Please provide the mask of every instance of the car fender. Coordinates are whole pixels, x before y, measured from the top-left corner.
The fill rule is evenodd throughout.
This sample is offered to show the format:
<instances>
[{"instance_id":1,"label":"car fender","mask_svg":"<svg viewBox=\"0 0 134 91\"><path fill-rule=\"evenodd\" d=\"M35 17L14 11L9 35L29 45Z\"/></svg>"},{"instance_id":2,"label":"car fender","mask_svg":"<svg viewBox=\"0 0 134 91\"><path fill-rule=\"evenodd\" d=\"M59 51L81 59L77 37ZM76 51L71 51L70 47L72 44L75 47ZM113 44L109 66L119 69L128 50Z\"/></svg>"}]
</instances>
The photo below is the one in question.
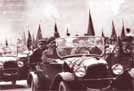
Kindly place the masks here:
<instances>
[{"instance_id":1,"label":"car fender","mask_svg":"<svg viewBox=\"0 0 134 91\"><path fill-rule=\"evenodd\" d=\"M29 74L27 80L28 85L31 86L32 80L37 87L39 80L38 75L34 72L29 72Z\"/></svg>"},{"instance_id":2,"label":"car fender","mask_svg":"<svg viewBox=\"0 0 134 91\"><path fill-rule=\"evenodd\" d=\"M62 72L58 74L57 74L54 79L50 87L51 90L56 90L61 80L62 81L70 82L75 80L74 74L69 72Z\"/></svg>"},{"instance_id":3,"label":"car fender","mask_svg":"<svg viewBox=\"0 0 134 91\"><path fill-rule=\"evenodd\" d=\"M56 77L60 76L62 79L62 80L67 81L73 81L75 78L73 73L67 72L61 72L63 73L59 73Z\"/></svg>"}]
</instances>

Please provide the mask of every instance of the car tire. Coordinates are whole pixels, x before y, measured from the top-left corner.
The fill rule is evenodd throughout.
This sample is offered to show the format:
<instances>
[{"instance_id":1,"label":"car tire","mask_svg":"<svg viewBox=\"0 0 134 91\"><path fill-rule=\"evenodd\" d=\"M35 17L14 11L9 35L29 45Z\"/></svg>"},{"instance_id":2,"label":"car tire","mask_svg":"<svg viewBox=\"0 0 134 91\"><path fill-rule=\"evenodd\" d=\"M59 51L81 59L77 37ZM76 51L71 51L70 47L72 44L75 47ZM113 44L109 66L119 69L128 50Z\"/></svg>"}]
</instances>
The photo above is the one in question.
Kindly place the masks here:
<instances>
[{"instance_id":1,"label":"car tire","mask_svg":"<svg viewBox=\"0 0 134 91\"><path fill-rule=\"evenodd\" d=\"M77 84L78 85L74 84L76 85L70 84L68 82L62 81L59 83L58 91L86 91L86 88L84 88Z\"/></svg>"},{"instance_id":2,"label":"car tire","mask_svg":"<svg viewBox=\"0 0 134 91\"><path fill-rule=\"evenodd\" d=\"M32 80L33 78L31 76L27 78L27 86L30 88L32 84Z\"/></svg>"},{"instance_id":3,"label":"car tire","mask_svg":"<svg viewBox=\"0 0 134 91\"><path fill-rule=\"evenodd\" d=\"M31 84L32 91L38 91L38 89L33 80Z\"/></svg>"},{"instance_id":4,"label":"car tire","mask_svg":"<svg viewBox=\"0 0 134 91\"><path fill-rule=\"evenodd\" d=\"M62 80L59 84L59 86L58 91L72 91L72 89L69 85L69 84L63 81Z\"/></svg>"}]
</instances>

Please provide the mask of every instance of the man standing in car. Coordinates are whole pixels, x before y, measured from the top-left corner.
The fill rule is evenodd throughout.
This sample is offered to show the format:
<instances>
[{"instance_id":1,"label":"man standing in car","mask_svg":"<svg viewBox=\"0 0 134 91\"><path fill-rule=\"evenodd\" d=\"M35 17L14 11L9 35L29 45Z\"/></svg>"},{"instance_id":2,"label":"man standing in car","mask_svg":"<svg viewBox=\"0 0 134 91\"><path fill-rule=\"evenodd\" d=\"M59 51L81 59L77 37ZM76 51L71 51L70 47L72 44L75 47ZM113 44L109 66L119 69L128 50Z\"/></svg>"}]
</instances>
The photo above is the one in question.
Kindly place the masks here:
<instances>
[{"instance_id":1,"label":"man standing in car","mask_svg":"<svg viewBox=\"0 0 134 91\"><path fill-rule=\"evenodd\" d=\"M32 65L32 67L35 67L36 64L42 61L41 59L42 53L46 48L47 50L47 39L45 38L46 39L42 39L38 41L38 46L33 52L33 53L30 58L30 62Z\"/></svg>"}]
</instances>

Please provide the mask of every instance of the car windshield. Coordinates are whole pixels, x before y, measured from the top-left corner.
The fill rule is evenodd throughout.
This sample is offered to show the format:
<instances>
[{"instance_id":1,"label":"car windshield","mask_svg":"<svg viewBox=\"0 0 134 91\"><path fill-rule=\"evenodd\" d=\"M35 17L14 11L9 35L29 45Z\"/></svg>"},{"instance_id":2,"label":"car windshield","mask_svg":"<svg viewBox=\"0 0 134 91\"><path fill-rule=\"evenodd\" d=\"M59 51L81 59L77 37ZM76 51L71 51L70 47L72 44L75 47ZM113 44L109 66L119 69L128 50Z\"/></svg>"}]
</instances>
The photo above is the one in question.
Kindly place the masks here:
<instances>
[{"instance_id":1,"label":"car windshield","mask_svg":"<svg viewBox=\"0 0 134 91\"><path fill-rule=\"evenodd\" d=\"M56 39L57 50L57 54L61 57L71 56L74 55L72 56L79 55L98 55L98 56L102 55L102 54L104 50L104 39L101 37L88 36L86 37L76 37L60 38Z\"/></svg>"}]
</instances>

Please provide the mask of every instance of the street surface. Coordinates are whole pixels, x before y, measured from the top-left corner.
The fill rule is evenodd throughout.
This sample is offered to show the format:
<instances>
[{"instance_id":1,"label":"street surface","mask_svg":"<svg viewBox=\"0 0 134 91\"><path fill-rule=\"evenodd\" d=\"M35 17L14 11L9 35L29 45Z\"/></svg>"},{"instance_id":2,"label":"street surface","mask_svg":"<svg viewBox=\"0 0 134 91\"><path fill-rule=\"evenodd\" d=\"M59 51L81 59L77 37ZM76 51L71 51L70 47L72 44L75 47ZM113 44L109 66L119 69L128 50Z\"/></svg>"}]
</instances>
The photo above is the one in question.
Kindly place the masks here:
<instances>
[{"instance_id":1,"label":"street surface","mask_svg":"<svg viewBox=\"0 0 134 91\"><path fill-rule=\"evenodd\" d=\"M31 91L31 88L28 88L27 85L26 80L20 80L22 81L17 81L16 85L14 86L10 83L12 82L0 82L0 91Z\"/></svg>"},{"instance_id":2,"label":"street surface","mask_svg":"<svg viewBox=\"0 0 134 91\"><path fill-rule=\"evenodd\" d=\"M0 82L0 91L32 91L30 87L29 89L27 86L26 80L21 80L23 81L17 81L16 85L14 86L11 85L11 82ZM93 90L90 89L86 91L101 91L99 90L95 90L91 89Z\"/></svg>"}]
</instances>

